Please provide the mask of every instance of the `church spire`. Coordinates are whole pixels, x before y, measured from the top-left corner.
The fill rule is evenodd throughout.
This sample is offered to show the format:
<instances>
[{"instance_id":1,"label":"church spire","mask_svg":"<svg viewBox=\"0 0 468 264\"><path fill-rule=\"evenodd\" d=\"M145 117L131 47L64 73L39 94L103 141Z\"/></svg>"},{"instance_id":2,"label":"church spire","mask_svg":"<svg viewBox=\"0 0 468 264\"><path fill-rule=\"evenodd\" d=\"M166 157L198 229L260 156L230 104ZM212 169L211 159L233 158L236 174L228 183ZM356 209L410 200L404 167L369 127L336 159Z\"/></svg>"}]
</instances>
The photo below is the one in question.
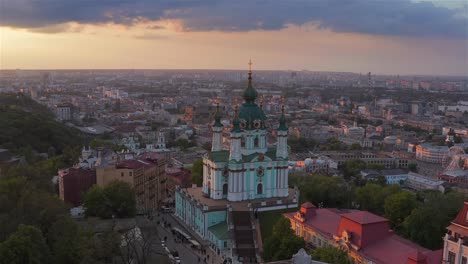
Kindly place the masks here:
<instances>
[{"instance_id":1,"label":"church spire","mask_svg":"<svg viewBox=\"0 0 468 264\"><path fill-rule=\"evenodd\" d=\"M223 126L221 122L221 114L219 108L219 99L217 99L216 106L216 111L214 116L215 120L214 124L213 126L217 127L221 127Z\"/></svg>"},{"instance_id":2,"label":"church spire","mask_svg":"<svg viewBox=\"0 0 468 264\"><path fill-rule=\"evenodd\" d=\"M283 95L282 99L281 114L281 116L279 120L279 126L278 130L288 130L286 123L285 110L285 99Z\"/></svg>"},{"instance_id":3,"label":"church spire","mask_svg":"<svg viewBox=\"0 0 468 264\"><path fill-rule=\"evenodd\" d=\"M243 97L247 104L248 103L254 103L258 95L257 91L253 88L252 83L252 62L250 59L248 65L249 65L248 80L248 85L246 89L244 90Z\"/></svg>"}]
</instances>

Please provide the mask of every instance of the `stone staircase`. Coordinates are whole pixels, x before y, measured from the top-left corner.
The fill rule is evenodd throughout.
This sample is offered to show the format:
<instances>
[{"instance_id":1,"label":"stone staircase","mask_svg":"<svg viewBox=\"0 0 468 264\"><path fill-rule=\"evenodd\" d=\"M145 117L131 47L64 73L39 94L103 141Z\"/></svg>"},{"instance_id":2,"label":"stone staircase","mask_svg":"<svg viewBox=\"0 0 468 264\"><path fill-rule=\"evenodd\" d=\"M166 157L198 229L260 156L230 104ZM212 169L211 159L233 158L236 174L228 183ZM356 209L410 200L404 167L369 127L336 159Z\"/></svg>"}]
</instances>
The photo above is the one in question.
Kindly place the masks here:
<instances>
[{"instance_id":1,"label":"stone staircase","mask_svg":"<svg viewBox=\"0 0 468 264\"><path fill-rule=\"evenodd\" d=\"M237 255L239 262L246 264L249 263L257 263L256 246L254 240L254 232L256 232L252 227L251 219L251 215L249 211L232 211L231 213L233 224L233 235L235 246L235 254Z\"/></svg>"}]
</instances>

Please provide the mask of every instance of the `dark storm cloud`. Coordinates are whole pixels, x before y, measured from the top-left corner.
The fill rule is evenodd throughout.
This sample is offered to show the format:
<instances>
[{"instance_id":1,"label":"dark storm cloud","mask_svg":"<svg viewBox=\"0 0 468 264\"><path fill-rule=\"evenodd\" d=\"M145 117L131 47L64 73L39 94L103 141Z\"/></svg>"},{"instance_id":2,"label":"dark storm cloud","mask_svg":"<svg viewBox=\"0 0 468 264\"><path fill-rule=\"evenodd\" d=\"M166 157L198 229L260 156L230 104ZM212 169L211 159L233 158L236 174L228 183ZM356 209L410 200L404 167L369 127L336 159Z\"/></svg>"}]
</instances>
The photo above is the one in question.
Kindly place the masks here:
<instances>
[{"instance_id":1,"label":"dark storm cloud","mask_svg":"<svg viewBox=\"0 0 468 264\"><path fill-rule=\"evenodd\" d=\"M0 7L0 24L8 26L26 28L44 27L72 21L91 24L111 22L122 24L131 24L142 19L156 20L165 19L181 19L188 30L197 31L205 31L218 30L223 31L276 30L284 28L288 24L300 25L310 22L314 23L320 28L324 28L339 32L353 32L380 35L468 38L468 17L456 16L457 10L438 7L429 2L414 3L407 0L260 0L256 1L238 0L161 0L34 0L7 0Z\"/></svg>"}]
</instances>

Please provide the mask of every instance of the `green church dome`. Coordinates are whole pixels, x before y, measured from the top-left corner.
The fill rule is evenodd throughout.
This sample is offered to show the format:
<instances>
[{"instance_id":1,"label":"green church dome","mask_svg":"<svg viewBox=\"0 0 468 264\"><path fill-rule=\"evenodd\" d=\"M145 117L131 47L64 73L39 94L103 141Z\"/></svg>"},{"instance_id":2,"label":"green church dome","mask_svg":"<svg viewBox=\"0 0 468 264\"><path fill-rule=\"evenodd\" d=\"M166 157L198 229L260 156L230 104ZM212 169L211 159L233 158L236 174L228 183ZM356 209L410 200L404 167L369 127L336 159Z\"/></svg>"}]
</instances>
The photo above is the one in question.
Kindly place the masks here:
<instances>
[{"instance_id":1,"label":"green church dome","mask_svg":"<svg viewBox=\"0 0 468 264\"><path fill-rule=\"evenodd\" d=\"M257 105L255 101L258 96L258 94L252 84L252 73L250 69L249 71L248 84L246 89L244 90L243 95L245 102L241 107L238 116L240 124L240 128L245 130L266 129L265 122L267 118L262 108Z\"/></svg>"}]
</instances>

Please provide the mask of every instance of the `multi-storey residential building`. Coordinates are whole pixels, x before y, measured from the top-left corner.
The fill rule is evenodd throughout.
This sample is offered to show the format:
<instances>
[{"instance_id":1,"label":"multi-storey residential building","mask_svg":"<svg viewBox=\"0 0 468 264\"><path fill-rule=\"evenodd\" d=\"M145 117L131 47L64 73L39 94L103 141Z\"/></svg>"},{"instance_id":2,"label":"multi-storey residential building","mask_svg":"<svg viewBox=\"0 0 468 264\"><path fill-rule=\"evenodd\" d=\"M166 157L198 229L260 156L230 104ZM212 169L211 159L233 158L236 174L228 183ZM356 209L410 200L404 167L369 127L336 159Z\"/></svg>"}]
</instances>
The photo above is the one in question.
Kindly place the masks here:
<instances>
[{"instance_id":1,"label":"multi-storey residential building","mask_svg":"<svg viewBox=\"0 0 468 264\"><path fill-rule=\"evenodd\" d=\"M448 230L447 234L444 237L443 260L442 263L451 264L464 264L468 263L468 202L465 202L463 207L456 217L447 228Z\"/></svg>"},{"instance_id":2,"label":"multi-storey residential building","mask_svg":"<svg viewBox=\"0 0 468 264\"><path fill-rule=\"evenodd\" d=\"M409 160L408 158L402 157L388 153L381 152L377 153L371 152L351 151L343 152L329 151L327 152L322 152L319 154L325 155L329 157L338 163L338 166L342 165L348 160L358 159L363 161L368 164L373 164L382 165L386 168L408 168Z\"/></svg>"},{"instance_id":3,"label":"multi-storey residential building","mask_svg":"<svg viewBox=\"0 0 468 264\"><path fill-rule=\"evenodd\" d=\"M302 204L298 212L287 213L282 215L290 220L292 228L297 236L304 238L307 243L314 247L322 247L328 245L338 247L346 250L349 256L353 259L354 263L367 264L440 264L442 259L442 250L433 251L419 246L409 241L398 236L390 230L389 220L366 211L340 209L332 208L317 208L309 202Z\"/></svg>"},{"instance_id":4,"label":"multi-storey residential building","mask_svg":"<svg viewBox=\"0 0 468 264\"><path fill-rule=\"evenodd\" d=\"M64 201L74 206L80 206L83 202L83 197L86 192L90 189L92 185L96 184L96 174L95 170L90 169L86 168L75 168L71 168L63 169L58 171L58 175L59 197Z\"/></svg>"},{"instance_id":5,"label":"multi-storey residential building","mask_svg":"<svg viewBox=\"0 0 468 264\"><path fill-rule=\"evenodd\" d=\"M99 167L97 169L97 184L100 186L106 186L112 182L117 180L129 183L133 188L135 192L137 204L137 210L140 212L150 212L160 207L162 202L166 196L166 189L165 185L166 180L165 169L165 159L162 158L158 159L154 154L156 153L146 153L135 159L121 161L115 164Z\"/></svg>"},{"instance_id":6,"label":"multi-storey residential building","mask_svg":"<svg viewBox=\"0 0 468 264\"><path fill-rule=\"evenodd\" d=\"M64 104L59 104L55 106L55 112L58 120L62 121L66 121L71 120L72 116L72 110L73 106L72 105L67 103L62 103Z\"/></svg>"},{"instance_id":7,"label":"multi-storey residential building","mask_svg":"<svg viewBox=\"0 0 468 264\"><path fill-rule=\"evenodd\" d=\"M450 149L446 146L435 146L431 144L425 143L417 146L416 147L416 159L425 162L441 164L442 163L444 158L447 154L449 150Z\"/></svg>"}]
</instances>

